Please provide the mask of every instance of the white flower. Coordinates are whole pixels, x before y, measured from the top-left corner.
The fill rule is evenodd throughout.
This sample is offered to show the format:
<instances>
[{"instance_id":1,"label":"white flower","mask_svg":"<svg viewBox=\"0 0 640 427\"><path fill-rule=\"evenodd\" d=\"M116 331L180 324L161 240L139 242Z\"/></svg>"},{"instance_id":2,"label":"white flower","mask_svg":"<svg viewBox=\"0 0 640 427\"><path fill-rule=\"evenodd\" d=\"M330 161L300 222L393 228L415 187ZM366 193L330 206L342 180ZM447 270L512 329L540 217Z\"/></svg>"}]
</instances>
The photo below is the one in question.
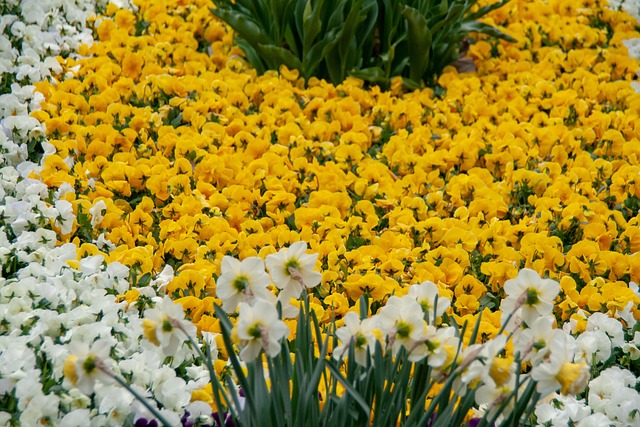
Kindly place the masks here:
<instances>
[{"instance_id":1,"label":"white flower","mask_svg":"<svg viewBox=\"0 0 640 427\"><path fill-rule=\"evenodd\" d=\"M602 331L610 338L611 344L615 347L621 347L624 343L624 334L622 324L617 320L603 313L596 312L590 315L587 321L586 331Z\"/></svg>"},{"instance_id":2,"label":"white flower","mask_svg":"<svg viewBox=\"0 0 640 427\"><path fill-rule=\"evenodd\" d=\"M254 360L263 349L268 356L275 357L281 350L280 340L287 337L290 332L286 324L279 319L277 311L274 305L264 300L257 300L253 306L246 303L239 303L239 314L236 327L238 337L242 342L243 347L240 353L241 359L246 362Z\"/></svg>"},{"instance_id":3,"label":"white flower","mask_svg":"<svg viewBox=\"0 0 640 427\"><path fill-rule=\"evenodd\" d=\"M99 339L93 343L91 347L84 342L74 340L69 345L70 354L65 361L63 367L65 378L81 391L88 395L92 393L97 380L105 384L109 384L113 382L113 377L109 373L109 368L107 365L111 348L111 344L105 340Z\"/></svg>"},{"instance_id":4,"label":"white flower","mask_svg":"<svg viewBox=\"0 0 640 427\"><path fill-rule=\"evenodd\" d=\"M104 218L104 215L107 209L107 206L104 200L99 200L89 209L89 213L91 216L91 226L96 229L100 224Z\"/></svg>"},{"instance_id":5,"label":"white flower","mask_svg":"<svg viewBox=\"0 0 640 427\"><path fill-rule=\"evenodd\" d=\"M476 380L491 378L498 386L505 382L505 372L499 372L502 364L501 360L505 360L498 357L506 345L507 337L504 335L500 335L481 345L479 352L475 352L475 357L464 370L461 379L464 383L468 384ZM494 369L494 362L496 366ZM506 372L508 375L510 372Z\"/></svg>"},{"instance_id":6,"label":"white flower","mask_svg":"<svg viewBox=\"0 0 640 427\"><path fill-rule=\"evenodd\" d=\"M638 360L640 357L640 331L635 331L634 336L633 342L629 342L624 344L622 348L625 353L629 353L631 360Z\"/></svg>"},{"instance_id":7,"label":"white flower","mask_svg":"<svg viewBox=\"0 0 640 427\"><path fill-rule=\"evenodd\" d=\"M55 220L55 225L61 228L61 234L66 235L72 232L75 216L73 212L73 205L66 200L57 200L55 203L55 207L58 213Z\"/></svg>"},{"instance_id":8,"label":"white flower","mask_svg":"<svg viewBox=\"0 0 640 427\"><path fill-rule=\"evenodd\" d=\"M448 298L439 296L438 291L438 287L433 283L429 281L426 281L418 285L413 285L409 288L408 295L416 299L421 306L424 312L427 313L429 323L433 321L434 317L440 318L449 307L451 302Z\"/></svg>"},{"instance_id":9,"label":"white flower","mask_svg":"<svg viewBox=\"0 0 640 427\"><path fill-rule=\"evenodd\" d=\"M367 350L373 356L377 339L375 333L377 326L377 317L375 316L361 320L355 312L350 311L343 317L344 326L337 329L335 333L341 344L334 348L333 355L334 359L339 359L348 354L350 345L353 344L355 361L362 366L367 366Z\"/></svg>"},{"instance_id":10,"label":"white flower","mask_svg":"<svg viewBox=\"0 0 640 427\"><path fill-rule=\"evenodd\" d=\"M455 327L442 327L436 328L431 325L427 327L427 336L425 342L428 352L428 364L435 368L443 368L447 362L451 362L454 356L455 351L459 346L459 339L457 335L457 331Z\"/></svg>"},{"instance_id":11,"label":"white flower","mask_svg":"<svg viewBox=\"0 0 640 427\"><path fill-rule=\"evenodd\" d=\"M599 331L585 331L576 338L576 343L577 347L576 352L576 359L583 360L590 365L594 362L603 362L609 359L612 349L612 344L606 333Z\"/></svg>"},{"instance_id":12,"label":"white flower","mask_svg":"<svg viewBox=\"0 0 640 427\"><path fill-rule=\"evenodd\" d=\"M484 379L482 385L477 388L475 395L476 402L480 405L488 405L488 413L492 416L501 406L505 399L509 397L516 388L516 376L512 374L501 384L496 384L492 378L488 377ZM508 416L514 408L515 404L514 399L509 399L509 402L504 406L502 414L504 416ZM524 383L519 385L524 388Z\"/></svg>"},{"instance_id":13,"label":"white flower","mask_svg":"<svg viewBox=\"0 0 640 427\"><path fill-rule=\"evenodd\" d=\"M173 280L174 276L174 271L171 265L166 264L162 271L157 275L155 279L150 282L150 286L156 288L158 292L164 292L168 284Z\"/></svg>"},{"instance_id":14,"label":"white flower","mask_svg":"<svg viewBox=\"0 0 640 427\"><path fill-rule=\"evenodd\" d=\"M554 330L549 343L549 354L543 363L533 367L531 373L532 378L537 382L537 390L543 397L559 389L562 394L576 394L584 389L588 382L589 378L589 366L584 362L573 363L575 347L575 340L563 330Z\"/></svg>"},{"instance_id":15,"label":"white flower","mask_svg":"<svg viewBox=\"0 0 640 427\"><path fill-rule=\"evenodd\" d=\"M500 307L502 312L502 321L505 323L509 315L519 313L523 320L530 326L539 316L546 316L552 313L554 301L560 290L560 286L558 282L550 279L542 279L538 273L533 270L525 268L520 270L516 278L507 280L504 285L504 289L507 296L502 302Z\"/></svg>"},{"instance_id":16,"label":"white flower","mask_svg":"<svg viewBox=\"0 0 640 427\"><path fill-rule=\"evenodd\" d=\"M229 256L224 256L221 265L221 274L216 283L216 294L222 301L222 308L226 311L230 313L234 311L240 302L252 302L257 299L270 300L275 300L275 298L268 288L270 281L269 277L264 269L264 262L259 257L250 257L241 261Z\"/></svg>"},{"instance_id":17,"label":"white flower","mask_svg":"<svg viewBox=\"0 0 640 427\"><path fill-rule=\"evenodd\" d=\"M605 415L601 413L594 413L587 416L581 420L577 423L576 427L604 427L613 425L610 419Z\"/></svg>"},{"instance_id":18,"label":"white flower","mask_svg":"<svg viewBox=\"0 0 640 427\"><path fill-rule=\"evenodd\" d=\"M82 425L86 425L87 421L91 418L89 409L76 409L66 414L60 421L59 426L62 427L77 427Z\"/></svg>"},{"instance_id":19,"label":"white flower","mask_svg":"<svg viewBox=\"0 0 640 427\"><path fill-rule=\"evenodd\" d=\"M379 319L380 328L389 338L393 352L397 353L402 345L411 353L416 350L422 353L421 356L426 356L426 348L419 348L420 344L424 345L427 330L425 321L423 320L424 314L420 305L413 297L406 295L402 297L391 296L384 307L380 308Z\"/></svg>"},{"instance_id":20,"label":"white flower","mask_svg":"<svg viewBox=\"0 0 640 427\"><path fill-rule=\"evenodd\" d=\"M271 276L272 281L281 291L279 295L279 300L287 304L290 298L296 299L300 297L303 287L312 288L318 285L321 281L322 276L320 272L313 270L318 256L318 254L306 254L307 245L306 242L295 242L287 248L284 248L275 254L271 254L266 257L265 262Z\"/></svg>"},{"instance_id":21,"label":"white flower","mask_svg":"<svg viewBox=\"0 0 640 427\"><path fill-rule=\"evenodd\" d=\"M530 360L533 365L538 365L546 355L548 351L547 346L552 333L555 320L553 316L544 316L538 318L527 328L517 330L513 337L514 350L520 353L524 360Z\"/></svg>"},{"instance_id":22,"label":"white flower","mask_svg":"<svg viewBox=\"0 0 640 427\"><path fill-rule=\"evenodd\" d=\"M552 399L548 402L541 403L536 407L535 412L538 426L559 427L565 427L576 423L591 414L589 407L585 404L584 400L578 400L574 397L554 394Z\"/></svg>"},{"instance_id":23,"label":"white flower","mask_svg":"<svg viewBox=\"0 0 640 427\"><path fill-rule=\"evenodd\" d=\"M146 310L144 319L142 324L145 337L156 346L160 346L166 355L174 355L179 347L190 337L194 337L196 332L196 327L189 321L184 321L184 312L182 306L173 302L170 297L165 296L158 307Z\"/></svg>"},{"instance_id":24,"label":"white flower","mask_svg":"<svg viewBox=\"0 0 640 427\"><path fill-rule=\"evenodd\" d=\"M616 366L605 369L598 377L593 379L589 384L589 406L596 412L600 412L606 414L609 419L618 421L626 425L637 425L638 419L640 412L640 395L635 389L638 379L633 373L625 369Z\"/></svg>"},{"instance_id":25,"label":"white flower","mask_svg":"<svg viewBox=\"0 0 640 427\"><path fill-rule=\"evenodd\" d=\"M153 371L152 388L154 395L158 402L162 404L166 408L177 412L191 401L191 394L186 385L186 381L182 378L176 376L175 370L166 366L164 366L159 369Z\"/></svg>"}]
</instances>

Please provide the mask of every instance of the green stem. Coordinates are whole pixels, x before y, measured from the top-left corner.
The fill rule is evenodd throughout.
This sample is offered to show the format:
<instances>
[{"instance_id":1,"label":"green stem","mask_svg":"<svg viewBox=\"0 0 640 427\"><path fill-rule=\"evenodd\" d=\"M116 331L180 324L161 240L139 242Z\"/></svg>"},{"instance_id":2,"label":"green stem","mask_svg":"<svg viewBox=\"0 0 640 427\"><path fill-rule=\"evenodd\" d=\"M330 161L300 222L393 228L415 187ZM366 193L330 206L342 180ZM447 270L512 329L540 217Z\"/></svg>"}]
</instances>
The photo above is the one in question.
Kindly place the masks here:
<instances>
[{"instance_id":1,"label":"green stem","mask_svg":"<svg viewBox=\"0 0 640 427\"><path fill-rule=\"evenodd\" d=\"M166 427L175 427L161 415L159 411L148 403L147 399L134 390L123 378L107 370L101 369L106 373L112 377L117 382L126 389L141 403Z\"/></svg>"},{"instance_id":2,"label":"green stem","mask_svg":"<svg viewBox=\"0 0 640 427\"><path fill-rule=\"evenodd\" d=\"M209 376L212 387L212 393L217 405L218 411L221 411L223 407L218 391L222 391L222 387L215 373L215 370L212 363L210 350L207 344L206 350L207 354L205 356L199 346L191 336L179 324L178 327L187 337L192 346L203 361L206 367L209 372ZM234 419L238 419L238 415L230 402L230 400L226 394L222 392L222 396L224 400L224 406L230 410Z\"/></svg>"}]
</instances>

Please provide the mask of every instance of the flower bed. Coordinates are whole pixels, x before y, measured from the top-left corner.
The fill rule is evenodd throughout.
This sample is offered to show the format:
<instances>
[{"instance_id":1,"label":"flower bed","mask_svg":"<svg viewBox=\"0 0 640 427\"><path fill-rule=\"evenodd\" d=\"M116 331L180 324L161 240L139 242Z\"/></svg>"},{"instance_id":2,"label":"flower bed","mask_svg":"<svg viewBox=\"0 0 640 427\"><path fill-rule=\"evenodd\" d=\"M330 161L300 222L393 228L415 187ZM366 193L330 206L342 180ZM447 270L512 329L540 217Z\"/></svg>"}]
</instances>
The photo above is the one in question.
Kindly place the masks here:
<instances>
[{"instance_id":1,"label":"flower bed","mask_svg":"<svg viewBox=\"0 0 640 427\"><path fill-rule=\"evenodd\" d=\"M492 22L518 41L509 43L480 39L469 50L477 71L463 74L449 67L433 89L402 93L399 83L386 93L352 78L337 86L313 79L305 82L287 68L259 76L245 63L228 30L213 18L207 1L193 1L139 2L127 9L110 4L94 19L94 4L80 1L60 11L52 6L45 21L11 6L2 13L2 66L13 79L2 81L3 164L0 215L3 278L0 284L0 423L70 425L91 416L92 425L119 425L152 419L148 409L118 387L82 369L92 354L115 361L113 368L141 394L155 398L163 415L173 424L210 414L213 401L208 373L193 345L183 344L184 336L153 334L166 314L180 321L181 312L164 294L177 301L209 347L222 346L220 321L214 314L228 254L237 259L266 259L274 286L266 289L287 308L298 295L279 283L269 264L283 249L305 241L316 260L317 285L310 292L310 305L323 328L347 320L365 294L375 313L394 296L410 295L411 285L434 283L452 321L473 324L483 312L478 337L483 342L496 337L506 320L502 312L519 308L504 284L526 268L559 285L551 312L559 334L563 330L565 361L590 365L589 391L577 397L551 394L535 410L537 424L567 426L569 418L584 425L634 425L640 416L640 396L637 391L639 331L640 230L637 217L640 206L640 97L637 93L638 21L597 1L513 1L490 14ZM569 392L558 380L542 392ZM530 328L537 314L520 312ZM226 369L224 353L216 364L218 374ZM293 335L296 320L285 320ZM245 357L257 349L244 346Z\"/></svg>"}]
</instances>

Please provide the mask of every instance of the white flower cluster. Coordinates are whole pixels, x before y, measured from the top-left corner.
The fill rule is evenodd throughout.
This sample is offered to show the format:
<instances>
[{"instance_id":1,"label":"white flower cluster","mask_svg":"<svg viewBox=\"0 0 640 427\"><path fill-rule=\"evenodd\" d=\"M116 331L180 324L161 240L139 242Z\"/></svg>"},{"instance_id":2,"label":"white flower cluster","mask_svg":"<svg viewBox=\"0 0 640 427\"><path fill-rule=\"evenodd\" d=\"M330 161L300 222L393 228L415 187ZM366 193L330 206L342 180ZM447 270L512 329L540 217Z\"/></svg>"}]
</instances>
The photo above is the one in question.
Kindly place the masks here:
<instances>
[{"instance_id":1,"label":"white flower cluster","mask_svg":"<svg viewBox=\"0 0 640 427\"><path fill-rule=\"evenodd\" d=\"M608 0L609 8L613 10L621 10L632 16L640 25L640 0ZM640 38L633 38L622 41L628 51L629 56L640 61ZM640 82L631 82L632 86L637 93L640 93ZM637 73L640 79L640 69Z\"/></svg>"},{"instance_id":2,"label":"white flower cluster","mask_svg":"<svg viewBox=\"0 0 640 427\"><path fill-rule=\"evenodd\" d=\"M320 284L321 274L313 269L319 254L306 254L307 246L305 242L296 242L274 254L268 255L265 261L257 257L250 257L240 261L229 256L222 258L221 274L217 281L217 295L222 301L222 306L225 311L232 312L238 308L239 314L236 330L243 347L240 354L243 361L250 361L256 358L261 350L272 357L280 352L280 340L289 335L289 330L285 323L278 318L276 303L281 302L283 317L296 317L299 309L290 303L291 299L298 299L305 288L312 288ZM268 288L272 280L279 290L277 299ZM265 264L269 271L270 275L265 272Z\"/></svg>"},{"instance_id":3,"label":"white flower cluster","mask_svg":"<svg viewBox=\"0 0 640 427\"><path fill-rule=\"evenodd\" d=\"M507 295L502 304L504 323L510 324L513 329L514 351L522 356L523 360L531 363L531 376L537 383L537 390L545 399L536 409L537 425L547 427L574 425L581 427L609 425L620 426L635 426L640 424L640 394L635 390L638 380L630 371L616 366L602 369L616 350L621 351L631 360L637 360L640 356L637 346L640 342L640 333L636 333L629 342L625 338L625 329L621 321L603 313L594 313L587 317L584 331L576 333L576 320L565 323L562 329L554 329L555 318L551 315L553 301L557 295L559 288L557 282L541 278L533 270L523 269L516 278L506 282L504 287ZM616 313L628 325L635 326L635 320L624 313ZM587 399L578 399L574 396L581 392L588 385ZM484 397L486 385L478 389L476 396ZM603 371L590 381L590 371Z\"/></svg>"},{"instance_id":4,"label":"white flower cluster","mask_svg":"<svg viewBox=\"0 0 640 427\"><path fill-rule=\"evenodd\" d=\"M0 425L119 426L142 417L152 419L151 414L122 387L99 376L93 377L80 369L72 380L66 377L65 362L73 360L86 362L92 351L107 359L114 373L125 376L139 393L162 405L162 415L176 425L186 410L194 415L210 413L212 409L204 402L191 402L191 393L208 384L208 371L195 363L195 351L183 345L187 337L169 337L171 348L157 347L144 338L146 333L137 305L119 302L116 296L129 290L129 268L117 262L106 264L102 256L85 257L73 268L77 255L77 247L71 243L59 244L57 231L64 236L73 231L75 219L71 203L61 197L73 188L65 184L52 195L44 183L29 177L41 167L28 159L28 143L42 143L45 156L56 151L46 140L43 125L30 116L44 99L29 83L41 80L61 71L55 56L69 54L81 44L93 41L86 21L104 1L78 0L11 0L0 3L0 202L0 393ZM165 270L142 293L141 301L151 308L144 313L152 320L159 313L175 313L182 308L156 295L173 278L173 271ZM167 365L165 351L179 349ZM177 376L175 368L180 364L186 375ZM196 332L190 322L186 332Z\"/></svg>"},{"instance_id":5,"label":"white flower cluster","mask_svg":"<svg viewBox=\"0 0 640 427\"><path fill-rule=\"evenodd\" d=\"M574 425L579 427L621 426L630 427L640 425L640 394L636 389L639 380L631 371L618 367L612 367L605 370L596 378L589 382L588 404L586 399L577 399L572 396L553 395L548 401L539 405L535 412L537 418L538 426L555 427Z\"/></svg>"}]
</instances>

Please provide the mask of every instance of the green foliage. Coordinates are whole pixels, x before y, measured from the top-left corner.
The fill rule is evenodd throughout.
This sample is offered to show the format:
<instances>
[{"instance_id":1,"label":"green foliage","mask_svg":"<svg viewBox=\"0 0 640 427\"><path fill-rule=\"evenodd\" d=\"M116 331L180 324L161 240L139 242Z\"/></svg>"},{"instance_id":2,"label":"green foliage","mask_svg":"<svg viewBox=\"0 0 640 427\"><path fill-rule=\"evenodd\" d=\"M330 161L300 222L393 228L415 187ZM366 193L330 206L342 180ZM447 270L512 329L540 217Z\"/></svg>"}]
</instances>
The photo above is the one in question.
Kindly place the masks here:
<instances>
[{"instance_id":1,"label":"green foliage","mask_svg":"<svg viewBox=\"0 0 640 427\"><path fill-rule=\"evenodd\" d=\"M401 76L407 88L418 88L425 84L432 85L445 68L458 59L463 41L470 33L475 32L510 41L515 41L498 29L477 20L490 12L506 4L509 0L505 0L480 8L475 7L478 0L231 0L213 0L216 7L211 9L213 14L225 22L235 31L237 45L242 48L248 61L261 73L269 69L277 69L282 65L299 71L304 78L317 77L338 84L350 75L387 88L393 77Z\"/></svg>"},{"instance_id":2,"label":"green foliage","mask_svg":"<svg viewBox=\"0 0 640 427\"><path fill-rule=\"evenodd\" d=\"M215 307L216 315L220 320L222 336L234 379L228 374L222 382L215 377L209 353L203 360L210 370L215 402L221 414L228 414L239 426L324 426L337 425L386 427L391 425L440 427L456 425L464 426L468 415L476 405L474 388L459 387L460 377L472 359L459 360L457 356L462 355L462 343L458 346L455 361L441 373L431 368L426 357L414 363L404 348L395 354L378 341L372 355L368 354L366 367L355 362L354 341L350 343L347 357L336 360L328 356L329 344L337 345L334 327L323 336L316 315L310 308L308 296L305 291L298 319L295 341L291 342L283 341L280 353L273 357L264 355L243 365L238 357L232 338L233 326L229 317L219 306ZM476 421L483 426L516 426L528 419L541 396L535 392L535 382L524 375L517 375L518 388L504 397L504 401ZM479 317L471 332L471 343L476 342L481 321ZM366 318L368 302L365 296L360 299L361 318ZM467 328L466 324L458 329L459 336L464 336ZM427 401L430 391L436 387L441 388ZM243 405L237 386L241 389L245 400Z\"/></svg>"}]
</instances>

